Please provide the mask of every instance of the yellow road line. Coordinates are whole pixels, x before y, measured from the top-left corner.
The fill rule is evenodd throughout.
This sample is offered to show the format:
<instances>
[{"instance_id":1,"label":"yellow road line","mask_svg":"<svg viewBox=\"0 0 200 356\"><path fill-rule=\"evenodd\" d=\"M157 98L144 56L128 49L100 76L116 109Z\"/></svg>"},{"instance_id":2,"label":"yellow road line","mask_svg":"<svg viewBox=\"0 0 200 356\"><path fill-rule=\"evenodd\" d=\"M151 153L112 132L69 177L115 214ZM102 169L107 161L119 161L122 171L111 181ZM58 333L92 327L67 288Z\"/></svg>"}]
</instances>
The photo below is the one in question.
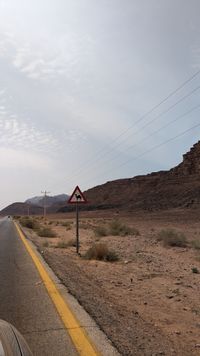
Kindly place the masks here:
<instances>
[{"instance_id":1,"label":"yellow road line","mask_svg":"<svg viewBox=\"0 0 200 356\"><path fill-rule=\"evenodd\" d=\"M63 299L56 286L52 280L37 256L30 245L27 241L19 226L15 223L16 228L19 235L26 248L33 260L36 266L50 296L67 330L79 354L83 356L96 356L101 354L95 349L95 347L90 340L85 330L80 325L78 321L70 309L69 305Z\"/></svg>"}]
</instances>

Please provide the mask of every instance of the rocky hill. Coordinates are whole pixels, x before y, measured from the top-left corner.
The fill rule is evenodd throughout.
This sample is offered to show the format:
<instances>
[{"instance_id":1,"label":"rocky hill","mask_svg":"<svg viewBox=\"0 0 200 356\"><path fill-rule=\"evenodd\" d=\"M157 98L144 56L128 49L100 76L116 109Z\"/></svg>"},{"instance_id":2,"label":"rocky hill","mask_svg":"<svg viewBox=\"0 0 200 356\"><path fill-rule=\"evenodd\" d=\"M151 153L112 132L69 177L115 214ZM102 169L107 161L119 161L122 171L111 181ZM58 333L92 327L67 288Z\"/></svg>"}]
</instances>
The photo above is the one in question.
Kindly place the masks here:
<instances>
[{"instance_id":1,"label":"rocky hill","mask_svg":"<svg viewBox=\"0 0 200 356\"><path fill-rule=\"evenodd\" d=\"M24 202L33 205L35 205L43 207L44 205L44 199L45 199L45 203L47 207L49 207L56 204L65 203L69 198L70 197L66 194L58 194L60 195L51 196L47 195L46 198L43 197L45 196L38 196L31 198L28 199Z\"/></svg>"},{"instance_id":2,"label":"rocky hill","mask_svg":"<svg viewBox=\"0 0 200 356\"><path fill-rule=\"evenodd\" d=\"M28 213L31 215L39 215L43 213L43 208L36 206L31 206L26 203L21 202L17 202L10 205L3 209L0 213L0 215L4 216L11 215L11 216L18 215L28 215Z\"/></svg>"},{"instance_id":3,"label":"rocky hill","mask_svg":"<svg viewBox=\"0 0 200 356\"><path fill-rule=\"evenodd\" d=\"M112 209L132 211L139 209L152 211L156 210L176 208L200 208L200 140L192 147L190 151L183 155L183 161L177 166L168 171L164 171L154 172L150 174L131 178L117 180L108 182L90 189L84 192L89 204L80 208L85 210L106 209ZM25 203L15 203L4 209L0 213L2 215L22 215L25 210L27 211L27 203L31 206L30 214L38 214L42 213L43 199L39 197L39 206L34 204L30 204L30 199ZM67 196L60 201L53 200L49 196L47 213L65 212L74 210L74 207L66 204ZM33 201L38 200L36 196Z\"/></svg>"},{"instance_id":4,"label":"rocky hill","mask_svg":"<svg viewBox=\"0 0 200 356\"><path fill-rule=\"evenodd\" d=\"M161 171L142 176L137 176L133 178L115 180L93 188L85 192L86 197L90 204L85 208L90 209L110 209L108 208L125 209L131 211L137 209L150 210L155 210L182 207L188 208L189 207L200 207L200 141L194 145L189 152L183 155L183 162L174 168L168 171ZM68 206L60 209L60 211L66 211L70 209Z\"/></svg>"},{"instance_id":5,"label":"rocky hill","mask_svg":"<svg viewBox=\"0 0 200 356\"><path fill-rule=\"evenodd\" d=\"M1 211L0 210L0 215L4 215L2 216L9 215L28 215L28 213L31 215L40 215L44 213L44 198L43 196L39 196L37 197L30 198L23 202L17 202L10 205L5 208ZM59 209L61 207L66 204L67 199L68 200L69 196L65 194L59 194L61 195L51 196L46 196L46 201L47 213L56 213Z\"/></svg>"}]
</instances>

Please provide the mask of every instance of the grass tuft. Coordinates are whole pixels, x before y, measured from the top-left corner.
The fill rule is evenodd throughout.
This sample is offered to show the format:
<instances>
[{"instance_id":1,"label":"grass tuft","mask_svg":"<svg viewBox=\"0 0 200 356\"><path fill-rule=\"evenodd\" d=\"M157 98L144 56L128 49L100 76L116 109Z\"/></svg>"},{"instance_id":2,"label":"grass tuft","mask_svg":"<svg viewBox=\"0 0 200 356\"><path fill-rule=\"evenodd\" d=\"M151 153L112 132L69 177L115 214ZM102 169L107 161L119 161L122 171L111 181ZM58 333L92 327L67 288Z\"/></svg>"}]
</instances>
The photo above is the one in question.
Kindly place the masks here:
<instances>
[{"instance_id":1,"label":"grass tuft","mask_svg":"<svg viewBox=\"0 0 200 356\"><path fill-rule=\"evenodd\" d=\"M71 229L71 223L68 221L64 221L66 222L61 222L61 226L66 227L69 229Z\"/></svg>"},{"instance_id":2,"label":"grass tuft","mask_svg":"<svg viewBox=\"0 0 200 356\"><path fill-rule=\"evenodd\" d=\"M39 224L38 223L35 219L28 217L21 217L19 221L21 225L30 229L37 230L39 228Z\"/></svg>"},{"instance_id":3,"label":"grass tuft","mask_svg":"<svg viewBox=\"0 0 200 356\"><path fill-rule=\"evenodd\" d=\"M67 243L63 241L59 241L55 246L55 248L65 248L69 247L68 243Z\"/></svg>"},{"instance_id":4,"label":"grass tuft","mask_svg":"<svg viewBox=\"0 0 200 356\"><path fill-rule=\"evenodd\" d=\"M107 235L108 233L106 228L103 226L98 226L94 228L94 230L95 236L100 237L108 236Z\"/></svg>"},{"instance_id":5,"label":"grass tuft","mask_svg":"<svg viewBox=\"0 0 200 356\"><path fill-rule=\"evenodd\" d=\"M67 246L70 247L76 247L76 240L75 239L71 239L67 242Z\"/></svg>"},{"instance_id":6,"label":"grass tuft","mask_svg":"<svg viewBox=\"0 0 200 356\"><path fill-rule=\"evenodd\" d=\"M115 251L111 250L109 250L106 244L100 243L95 243L86 253L84 256L85 259L92 260L99 260L112 262L120 260L119 259L119 258Z\"/></svg>"},{"instance_id":7,"label":"grass tuft","mask_svg":"<svg viewBox=\"0 0 200 356\"><path fill-rule=\"evenodd\" d=\"M200 240L193 240L191 243L192 247L195 249L200 250Z\"/></svg>"},{"instance_id":8,"label":"grass tuft","mask_svg":"<svg viewBox=\"0 0 200 356\"><path fill-rule=\"evenodd\" d=\"M56 237L56 233L51 229L48 227L42 227L40 228L39 228L37 232L39 236L43 237L47 237L52 238Z\"/></svg>"},{"instance_id":9,"label":"grass tuft","mask_svg":"<svg viewBox=\"0 0 200 356\"><path fill-rule=\"evenodd\" d=\"M172 229L168 229L164 230L161 230L158 235L158 240L161 241L162 241L164 246L181 247L186 247L187 245L187 240L184 234L176 231Z\"/></svg>"},{"instance_id":10,"label":"grass tuft","mask_svg":"<svg viewBox=\"0 0 200 356\"><path fill-rule=\"evenodd\" d=\"M139 235L139 231L135 228L132 228L122 223L118 220L112 220L109 227L109 233L114 236L120 236L135 235Z\"/></svg>"},{"instance_id":11,"label":"grass tuft","mask_svg":"<svg viewBox=\"0 0 200 356\"><path fill-rule=\"evenodd\" d=\"M192 271L193 273L198 274L199 274L199 272L198 268L194 267L193 266Z\"/></svg>"}]
</instances>

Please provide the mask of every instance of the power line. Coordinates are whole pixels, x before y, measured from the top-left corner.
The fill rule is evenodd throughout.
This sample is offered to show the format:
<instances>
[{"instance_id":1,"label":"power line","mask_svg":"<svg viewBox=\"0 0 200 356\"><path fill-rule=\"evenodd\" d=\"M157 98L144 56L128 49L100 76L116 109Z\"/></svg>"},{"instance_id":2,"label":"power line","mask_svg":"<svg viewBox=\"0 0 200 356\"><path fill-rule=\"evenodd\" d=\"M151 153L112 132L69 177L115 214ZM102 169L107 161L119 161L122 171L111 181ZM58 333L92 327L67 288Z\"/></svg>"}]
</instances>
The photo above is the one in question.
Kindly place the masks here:
<instances>
[{"instance_id":1,"label":"power line","mask_svg":"<svg viewBox=\"0 0 200 356\"><path fill-rule=\"evenodd\" d=\"M173 141L191 131L196 128L200 126L200 122L199 124L195 125L188 129L169 139L159 144L154 146L148 150L147 150L141 154L133 158L129 159L121 164L117 167L118 169L122 167L130 162L134 161L151 152L155 150L168 143ZM86 181L85 185L86 184L94 179L100 177L98 176L100 175L96 176L91 180ZM113 170L114 169L111 169L107 171L107 173Z\"/></svg>"},{"instance_id":2,"label":"power line","mask_svg":"<svg viewBox=\"0 0 200 356\"><path fill-rule=\"evenodd\" d=\"M200 70L199 70L190 77L174 90L171 92L163 99L157 104L154 106L148 111L143 115L135 122L126 129L119 135L112 140L111 139L111 144L115 142L125 135L128 131L129 131L138 123L142 121L155 110L168 100L169 98L173 96L179 91L183 88L196 77L200 74ZM88 163L92 162L97 159L98 155L104 152L106 149L107 147L110 151L110 145L107 144L106 146L102 148L94 155L81 166L78 170L71 174L79 174L80 171L87 166L88 166Z\"/></svg>"},{"instance_id":3,"label":"power line","mask_svg":"<svg viewBox=\"0 0 200 356\"><path fill-rule=\"evenodd\" d=\"M195 88L187 94L173 104L168 108L158 115L148 122L135 132L131 133L132 134L125 138L127 139L129 137L137 134L144 129L161 117L167 113L179 104L188 98L200 89L200 86L198 86ZM103 157L102 156L95 158L95 162L94 160L90 161L90 164L95 164L100 160L112 152L116 146L118 147L123 144L125 140L116 145L108 151L104 152ZM82 166L82 170L81 167L75 175L75 177L82 172L89 166L87 165L83 167ZM108 159L107 163L109 161ZM111 161L113 160L112 158Z\"/></svg>"},{"instance_id":4,"label":"power line","mask_svg":"<svg viewBox=\"0 0 200 356\"><path fill-rule=\"evenodd\" d=\"M145 137L138 142L134 144L129 146L125 149L123 153L126 151L127 151L132 148L137 146L147 140L151 137L157 133L161 131L172 124L176 122L182 118L190 114L196 110L200 108L200 104L196 106L189 110L183 114L178 116L174 119L167 123L163 126L158 129ZM105 162L105 164L109 163L113 161L120 156L118 154L113 157Z\"/></svg>"}]
</instances>

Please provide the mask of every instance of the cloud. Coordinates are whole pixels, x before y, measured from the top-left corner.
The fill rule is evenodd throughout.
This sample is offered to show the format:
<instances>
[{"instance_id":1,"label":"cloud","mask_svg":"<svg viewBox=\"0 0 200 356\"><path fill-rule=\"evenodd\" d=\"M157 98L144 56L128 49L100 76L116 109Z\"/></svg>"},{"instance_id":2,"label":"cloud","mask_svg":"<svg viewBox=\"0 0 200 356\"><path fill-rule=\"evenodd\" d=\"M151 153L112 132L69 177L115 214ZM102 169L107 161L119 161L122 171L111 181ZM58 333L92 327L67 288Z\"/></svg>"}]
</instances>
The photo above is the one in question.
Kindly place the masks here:
<instances>
[{"instance_id":1,"label":"cloud","mask_svg":"<svg viewBox=\"0 0 200 356\"><path fill-rule=\"evenodd\" d=\"M49 38L49 33L45 34L45 32L38 34L36 30L36 35L40 37L40 41L32 36L24 37L24 34L19 32L15 32L5 29L5 26L1 25L0 30L0 57L3 58L8 57L15 69L28 78L36 80L52 80L63 77L66 78L71 78L76 85L80 79L80 75L87 74L86 65L93 55L93 51L94 43L91 38L86 35L77 34L71 30L67 33L60 33L56 36L52 36L51 41Z\"/></svg>"},{"instance_id":2,"label":"cloud","mask_svg":"<svg viewBox=\"0 0 200 356\"><path fill-rule=\"evenodd\" d=\"M37 155L33 153L28 152L24 150L18 150L6 147L0 147L0 152L1 160L0 165L1 169L26 169L30 170L44 171L48 169L52 166L52 162L47 158L41 157L41 155Z\"/></svg>"},{"instance_id":3,"label":"cloud","mask_svg":"<svg viewBox=\"0 0 200 356\"><path fill-rule=\"evenodd\" d=\"M12 117L6 116L4 110L2 115L1 108L0 109L0 146L20 148L43 152L48 151L54 151L60 147L60 143L58 139L51 133L47 131L42 131L37 129L34 124L18 119L16 115L12 115Z\"/></svg>"}]
</instances>

